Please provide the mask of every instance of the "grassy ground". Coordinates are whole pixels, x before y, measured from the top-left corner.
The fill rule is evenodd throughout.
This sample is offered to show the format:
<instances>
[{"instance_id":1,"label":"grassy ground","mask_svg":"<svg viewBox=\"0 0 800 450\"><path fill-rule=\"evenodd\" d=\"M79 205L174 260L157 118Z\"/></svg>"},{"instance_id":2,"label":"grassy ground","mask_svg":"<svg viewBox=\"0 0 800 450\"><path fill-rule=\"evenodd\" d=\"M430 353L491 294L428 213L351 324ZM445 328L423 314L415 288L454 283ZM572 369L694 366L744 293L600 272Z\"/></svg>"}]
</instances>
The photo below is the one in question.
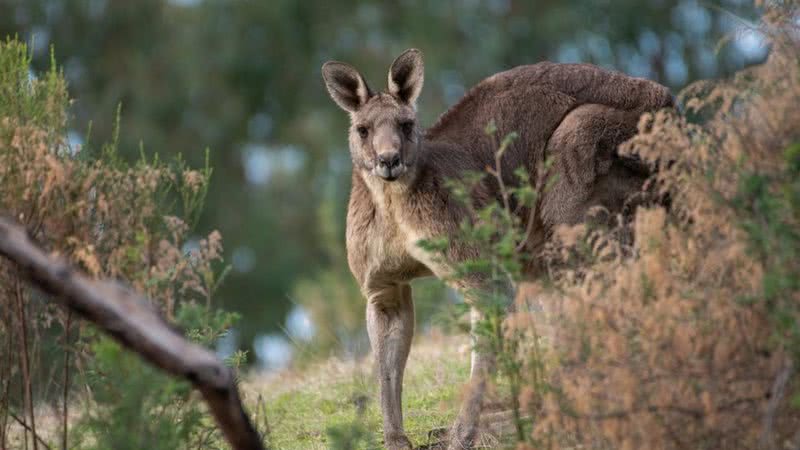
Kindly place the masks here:
<instances>
[{"instance_id":1,"label":"grassy ground","mask_svg":"<svg viewBox=\"0 0 800 450\"><path fill-rule=\"evenodd\" d=\"M377 382L373 372L371 356L358 361L345 361L335 358L300 369L290 369L275 373L245 376L240 386L248 410L256 415L257 428L264 433L266 427L270 447L275 450L310 449L382 449L382 425ZM438 440L429 432L450 426L455 418L469 373L470 346L468 336L446 336L435 334L419 337L412 348L405 374L403 400L404 421L406 432L414 445L424 448ZM37 408L37 433L55 449L60 441L61 423L58 412L44 404ZM22 429L12 424L10 438L11 448L23 447ZM72 423L86 406L75 403L70 409ZM497 443L496 439L490 435L484 442ZM481 448L495 445L479 444Z\"/></svg>"},{"instance_id":2,"label":"grassy ground","mask_svg":"<svg viewBox=\"0 0 800 450\"><path fill-rule=\"evenodd\" d=\"M289 370L274 374L251 377L243 382L242 389L249 403L262 402L269 420L270 442L274 449L328 449L333 441L360 438L359 448L381 448L382 435L377 383L374 379L370 358L350 363L334 359L304 370ZM456 414L463 387L469 373L469 344L466 336L454 337L432 336L418 340L412 349L405 376L403 402L406 433L415 445L427 444L429 431L450 425Z\"/></svg>"}]
</instances>

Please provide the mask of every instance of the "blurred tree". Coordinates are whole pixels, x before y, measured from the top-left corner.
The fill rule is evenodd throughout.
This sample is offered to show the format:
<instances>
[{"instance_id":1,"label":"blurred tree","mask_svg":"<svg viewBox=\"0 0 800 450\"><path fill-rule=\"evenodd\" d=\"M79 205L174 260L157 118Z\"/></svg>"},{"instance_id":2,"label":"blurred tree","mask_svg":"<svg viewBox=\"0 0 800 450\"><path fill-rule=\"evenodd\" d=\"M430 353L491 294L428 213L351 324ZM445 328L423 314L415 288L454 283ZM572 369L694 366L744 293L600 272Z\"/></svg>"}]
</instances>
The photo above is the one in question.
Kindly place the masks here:
<instances>
[{"instance_id":1,"label":"blurred tree","mask_svg":"<svg viewBox=\"0 0 800 450\"><path fill-rule=\"evenodd\" d=\"M741 24L735 16L754 17L749 1L720 0L718 9L701 5L697 0L607 1L574 0L562 1L483 0L443 1L402 0L394 2L335 0L322 2L234 0L0 0L0 35L15 35L34 44L34 66L47 68L51 44L64 67L74 101L72 128L75 142L81 142L91 120L91 140L108 140L114 127L109 112L122 105L121 151L133 159L141 150L169 155L181 151L190 164L200 165L206 147L210 147L214 177L198 232L221 229L233 270L219 295L226 307L243 313L241 336L248 344L256 333L278 329L291 305L289 294L301 279L314 280L318 273L347 275L346 270L330 270L345 263L341 253L328 251L331 244L343 247L344 236L328 233L319 220L343 223L349 182L349 158L346 147L346 117L327 99L318 69L326 59L347 60L362 69L374 88L382 88L391 59L408 46L423 49L428 73L419 114L427 124L480 79L502 69L539 60L586 61L655 79L676 88L698 78L726 74L763 56L756 36L746 34L717 53L716 44ZM334 204L335 214L320 214L315 210L322 204Z\"/></svg>"}]
</instances>

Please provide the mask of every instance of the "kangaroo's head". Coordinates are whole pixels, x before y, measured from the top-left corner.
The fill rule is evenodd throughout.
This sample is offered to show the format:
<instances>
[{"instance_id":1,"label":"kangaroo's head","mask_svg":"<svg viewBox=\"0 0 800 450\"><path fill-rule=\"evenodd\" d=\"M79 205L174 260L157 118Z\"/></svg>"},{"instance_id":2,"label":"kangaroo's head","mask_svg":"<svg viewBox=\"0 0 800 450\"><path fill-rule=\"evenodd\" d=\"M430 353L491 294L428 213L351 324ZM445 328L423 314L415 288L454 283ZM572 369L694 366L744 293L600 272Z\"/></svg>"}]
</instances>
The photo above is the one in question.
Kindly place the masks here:
<instances>
[{"instance_id":1,"label":"kangaroo's head","mask_svg":"<svg viewBox=\"0 0 800 450\"><path fill-rule=\"evenodd\" d=\"M416 122L416 102L423 85L424 72L422 54L417 49L409 49L402 53L392 64L388 76L388 87L386 91L377 93L371 90L362 76L355 68L345 63L330 61L323 65L322 74L329 94L338 105L350 114L351 122L349 133L349 142L354 168L361 171L367 176L375 176L387 181L397 180L412 172L418 157L420 137L420 131Z\"/></svg>"}]
</instances>

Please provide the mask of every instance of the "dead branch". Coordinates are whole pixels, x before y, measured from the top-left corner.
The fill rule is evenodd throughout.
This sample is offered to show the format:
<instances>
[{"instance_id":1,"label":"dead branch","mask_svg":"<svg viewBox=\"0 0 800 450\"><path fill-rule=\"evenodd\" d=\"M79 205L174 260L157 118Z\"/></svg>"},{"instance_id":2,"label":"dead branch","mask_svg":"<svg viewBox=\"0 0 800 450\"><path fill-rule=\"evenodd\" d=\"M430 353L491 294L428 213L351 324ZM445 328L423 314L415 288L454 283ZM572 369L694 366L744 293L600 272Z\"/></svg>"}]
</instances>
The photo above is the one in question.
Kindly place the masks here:
<instances>
[{"instance_id":1,"label":"dead branch","mask_svg":"<svg viewBox=\"0 0 800 450\"><path fill-rule=\"evenodd\" d=\"M137 353L150 363L177 377L186 378L202 394L223 433L235 450L264 449L262 441L245 412L236 386L233 372L210 351L189 341L177 330L164 320L148 300L121 283L101 280L94 281L81 274L64 261L49 256L30 238L22 227L8 219L0 216L0 254L17 264L23 276L40 289L52 295L53 299L98 326L127 348Z\"/></svg>"}]
</instances>

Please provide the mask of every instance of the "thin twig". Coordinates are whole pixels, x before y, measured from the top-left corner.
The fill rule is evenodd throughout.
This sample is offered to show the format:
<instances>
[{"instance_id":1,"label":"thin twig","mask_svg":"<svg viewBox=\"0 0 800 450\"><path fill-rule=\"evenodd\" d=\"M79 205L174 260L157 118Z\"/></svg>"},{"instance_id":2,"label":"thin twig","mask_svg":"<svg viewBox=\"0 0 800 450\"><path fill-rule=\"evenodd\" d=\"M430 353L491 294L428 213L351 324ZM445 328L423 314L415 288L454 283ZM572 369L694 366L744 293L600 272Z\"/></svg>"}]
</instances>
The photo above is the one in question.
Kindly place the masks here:
<instances>
[{"instance_id":1,"label":"thin twig","mask_svg":"<svg viewBox=\"0 0 800 450\"><path fill-rule=\"evenodd\" d=\"M518 252L524 249L534 230L534 228L540 207L542 197L542 192L546 186L546 181L550 172L546 166L545 168L540 178L537 183L538 185L534 191L535 195L533 204L531 205L527 223L521 240L515 249ZM543 159L543 164L547 166L547 161Z\"/></svg>"},{"instance_id":2,"label":"thin twig","mask_svg":"<svg viewBox=\"0 0 800 450\"><path fill-rule=\"evenodd\" d=\"M6 449L10 390L11 382L11 371L13 355L15 354L14 350L14 334L11 330L13 321L12 317L12 312L6 310L6 314L3 315L6 329L9 331L8 336L6 354L7 358L2 372L3 378L3 395L0 404L0 411L2 411L2 417L0 417L0 449Z\"/></svg>"},{"instance_id":3,"label":"thin twig","mask_svg":"<svg viewBox=\"0 0 800 450\"><path fill-rule=\"evenodd\" d=\"M19 277L15 277L15 294L18 318L20 324L20 328L22 343L22 367L24 398L25 406L28 412L30 419L30 430L34 437L33 442L33 446L34 450L38 450L38 446L36 436L35 417L32 396L32 383L30 371L29 356L29 349L27 339L27 321L24 309L23 294L20 282Z\"/></svg>"},{"instance_id":4,"label":"thin twig","mask_svg":"<svg viewBox=\"0 0 800 450\"><path fill-rule=\"evenodd\" d=\"M767 405L763 420L761 440L761 447L771 450L775 450L777 448L774 440L772 434L776 413L783 399L787 385L794 371L792 360L788 360L782 369L777 375L773 383L770 393L770 399Z\"/></svg>"},{"instance_id":5,"label":"thin twig","mask_svg":"<svg viewBox=\"0 0 800 450\"><path fill-rule=\"evenodd\" d=\"M70 370L69 366L70 344L70 335L72 316L72 312L70 309L67 313L65 332L65 344L63 394L63 413L62 450L67 450L68 434L68 397L70 385Z\"/></svg>"},{"instance_id":6,"label":"thin twig","mask_svg":"<svg viewBox=\"0 0 800 450\"><path fill-rule=\"evenodd\" d=\"M24 420L15 414L9 410L8 415L13 419L21 426L27 431L29 431L35 436L34 443L38 441L44 447L48 450L52 450L51 448L42 438L38 436Z\"/></svg>"},{"instance_id":7,"label":"thin twig","mask_svg":"<svg viewBox=\"0 0 800 450\"><path fill-rule=\"evenodd\" d=\"M502 177L502 160L503 152L499 151L495 153L495 169L489 172L494 175L498 182L501 195L503 201L503 205L506 212L510 215L512 214L508 197L508 191L505 185L504 181Z\"/></svg>"}]
</instances>

